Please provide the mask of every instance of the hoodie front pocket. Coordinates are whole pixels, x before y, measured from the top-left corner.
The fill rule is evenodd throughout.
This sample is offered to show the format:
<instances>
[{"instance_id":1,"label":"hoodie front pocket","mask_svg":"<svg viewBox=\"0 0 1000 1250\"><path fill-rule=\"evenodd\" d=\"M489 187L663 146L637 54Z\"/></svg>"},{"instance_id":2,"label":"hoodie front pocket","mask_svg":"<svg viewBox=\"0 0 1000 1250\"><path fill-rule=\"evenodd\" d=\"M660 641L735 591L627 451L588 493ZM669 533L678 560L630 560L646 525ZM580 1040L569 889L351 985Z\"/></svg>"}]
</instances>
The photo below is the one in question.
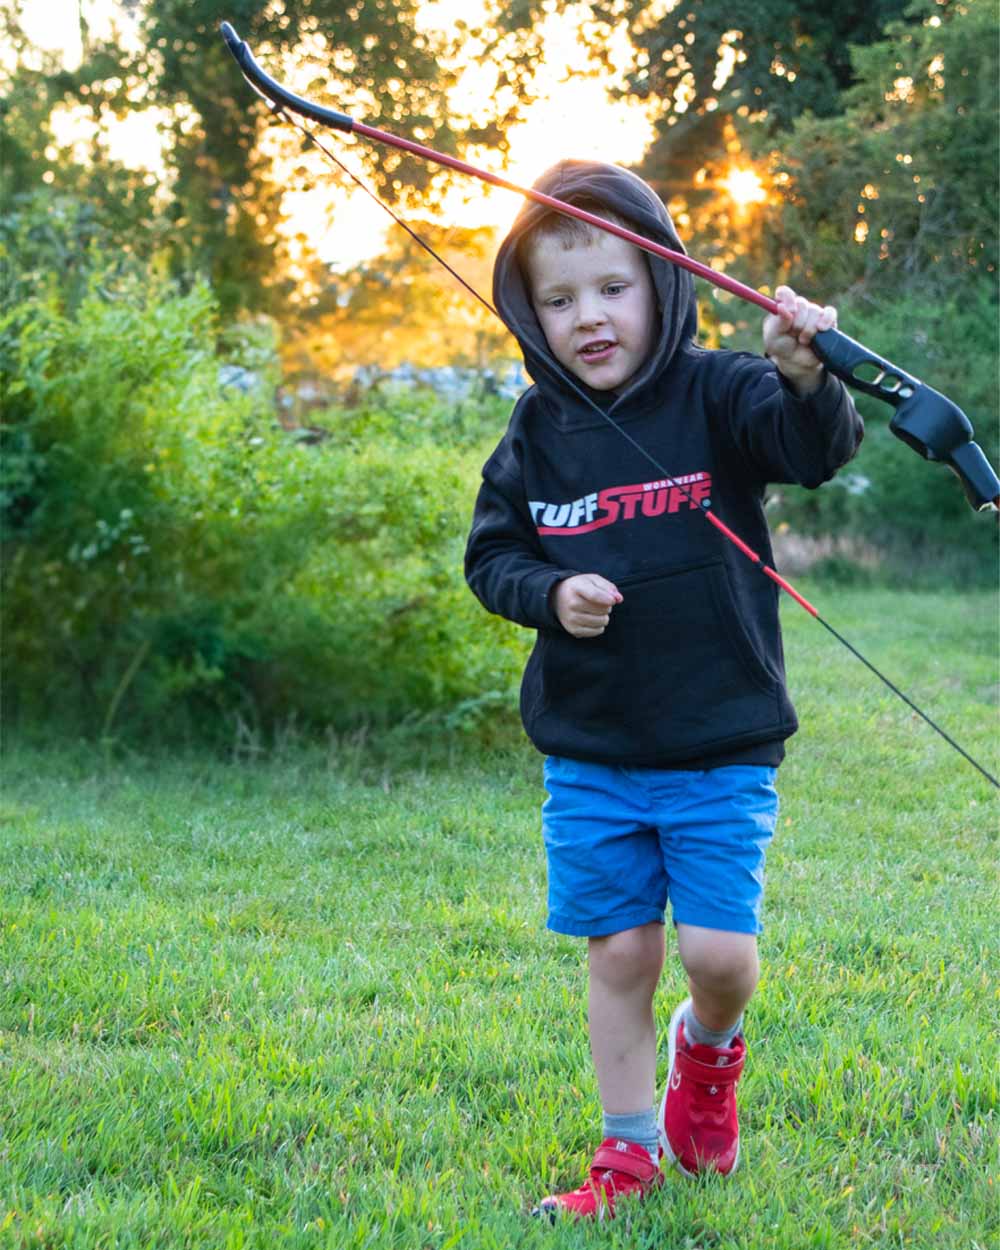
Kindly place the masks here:
<instances>
[{"instance_id":1,"label":"hoodie front pocket","mask_svg":"<svg viewBox=\"0 0 1000 1250\"><path fill-rule=\"evenodd\" d=\"M526 674L522 706L529 734L544 751L594 758L644 760L694 757L705 747L782 736L782 724L791 725L792 714L779 679L770 672L739 618L724 563L711 560L642 578L619 581L624 601L613 609L608 627L599 638L578 639L558 630L542 634Z\"/></svg>"}]
</instances>

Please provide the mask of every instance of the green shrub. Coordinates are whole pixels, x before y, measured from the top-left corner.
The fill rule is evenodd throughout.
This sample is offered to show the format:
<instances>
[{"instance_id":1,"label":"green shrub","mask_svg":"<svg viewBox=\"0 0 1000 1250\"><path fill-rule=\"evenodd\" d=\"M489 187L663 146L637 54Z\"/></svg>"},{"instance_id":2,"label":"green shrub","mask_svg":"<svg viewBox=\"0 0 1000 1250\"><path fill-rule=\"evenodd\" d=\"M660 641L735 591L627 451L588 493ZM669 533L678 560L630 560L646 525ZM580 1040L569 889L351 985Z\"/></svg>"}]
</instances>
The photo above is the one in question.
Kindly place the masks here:
<instances>
[{"instance_id":1,"label":"green shrub","mask_svg":"<svg viewBox=\"0 0 1000 1250\"><path fill-rule=\"evenodd\" d=\"M422 717L464 726L487 720L497 703L507 706L524 647L516 631L482 613L463 583L460 558L483 451L471 447L483 416L439 414L423 399L404 421L397 396L387 412L347 413L319 446L305 446L276 424L273 403L273 343L267 371L259 326L237 344L237 358L255 363L259 384L249 395L220 387L214 303L204 286L183 295L162 282L104 284L98 278L72 311L52 293L19 304L0 327L6 396L2 493L4 532L4 618L7 712L31 719L55 715L92 734L231 735L235 724L260 734L289 719L340 730L368 723L391 724Z\"/></svg>"}]
</instances>

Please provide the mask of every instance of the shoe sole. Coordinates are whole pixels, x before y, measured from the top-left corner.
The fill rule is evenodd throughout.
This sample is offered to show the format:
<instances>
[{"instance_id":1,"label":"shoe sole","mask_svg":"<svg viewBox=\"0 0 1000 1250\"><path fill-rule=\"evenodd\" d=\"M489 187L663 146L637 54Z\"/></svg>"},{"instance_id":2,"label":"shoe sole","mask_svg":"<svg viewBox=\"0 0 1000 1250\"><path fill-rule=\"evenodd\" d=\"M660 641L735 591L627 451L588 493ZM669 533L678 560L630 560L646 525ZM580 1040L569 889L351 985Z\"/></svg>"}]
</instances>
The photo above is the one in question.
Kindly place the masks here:
<instances>
[{"instance_id":1,"label":"shoe sole","mask_svg":"<svg viewBox=\"0 0 1000 1250\"><path fill-rule=\"evenodd\" d=\"M665 1129L666 1102L674 1067L677 1033L683 1014L691 1003L691 999L687 998L673 1012L668 1030L668 1071L667 1084L660 1106L658 1121L658 1132L660 1148L663 1158L668 1164L689 1179L697 1179L699 1173L687 1170L674 1153L669 1143ZM740 1154L740 1141L738 1137L736 1153L732 1167L724 1176L730 1176L737 1170Z\"/></svg>"}]
</instances>

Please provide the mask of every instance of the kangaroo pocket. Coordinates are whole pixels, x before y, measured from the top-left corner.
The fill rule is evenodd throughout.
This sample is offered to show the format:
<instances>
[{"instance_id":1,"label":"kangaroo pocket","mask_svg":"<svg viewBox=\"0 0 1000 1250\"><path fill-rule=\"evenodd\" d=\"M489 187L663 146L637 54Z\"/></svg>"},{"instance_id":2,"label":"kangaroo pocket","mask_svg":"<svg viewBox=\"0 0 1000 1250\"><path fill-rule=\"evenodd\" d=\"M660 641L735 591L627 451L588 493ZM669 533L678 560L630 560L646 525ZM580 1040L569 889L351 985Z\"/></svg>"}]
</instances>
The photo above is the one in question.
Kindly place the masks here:
<instances>
[{"instance_id":1,"label":"kangaroo pocket","mask_svg":"<svg viewBox=\"0 0 1000 1250\"><path fill-rule=\"evenodd\" d=\"M784 737L795 730L794 714L781 681L758 654L737 613L725 564L712 560L618 583L624 599L612 612L608 629L597 639L576 639L562 631L541 631L522 685L522 713L528 735L544 753L640 764L690 759L704 752Z\"/></svg>"}]
</instances>

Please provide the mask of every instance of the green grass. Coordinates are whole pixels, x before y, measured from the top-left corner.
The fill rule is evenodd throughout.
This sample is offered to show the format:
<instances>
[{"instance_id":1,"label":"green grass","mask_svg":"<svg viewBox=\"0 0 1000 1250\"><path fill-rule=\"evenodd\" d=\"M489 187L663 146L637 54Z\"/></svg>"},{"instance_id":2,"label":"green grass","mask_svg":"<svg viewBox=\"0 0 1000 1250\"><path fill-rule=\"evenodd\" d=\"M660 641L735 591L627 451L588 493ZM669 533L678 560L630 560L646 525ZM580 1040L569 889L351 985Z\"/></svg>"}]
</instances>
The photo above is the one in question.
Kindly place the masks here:
<instances>
[{"instance_id":1,"label":"green grass","mask_svg":"<svg viewBox=\"0 0 1000 1250\"><path fill-rule=\"evenodd\" d=\"M0 1244L4 1247L397 1247L404 1250L612 1247L674 1248L989 1247L997 1245L997 1140L995 791L806 616L789 604L785 628L791 680L803 726L781 771L783 809L769 867L763 978L747 1019L751 1056L741 1091L745 1167L729 1182L670 1180L655 1201L602 1228L536 1226L525 1212L550 1187L578 1184L597 1137L599 1109L586 1043L583 944L544 932L544 862L538 830L540 760L526 747L429 763L389 750L290 748L253 765L189 757L104 756L89 747L7 744L0 816L2 979L0 986ZM989 597L812 589L825 614L993 770L997 770L995 605ZM676 958L669 960L657 1008L662 1026L685 989Z\"/></svg>"}]
</instances>

